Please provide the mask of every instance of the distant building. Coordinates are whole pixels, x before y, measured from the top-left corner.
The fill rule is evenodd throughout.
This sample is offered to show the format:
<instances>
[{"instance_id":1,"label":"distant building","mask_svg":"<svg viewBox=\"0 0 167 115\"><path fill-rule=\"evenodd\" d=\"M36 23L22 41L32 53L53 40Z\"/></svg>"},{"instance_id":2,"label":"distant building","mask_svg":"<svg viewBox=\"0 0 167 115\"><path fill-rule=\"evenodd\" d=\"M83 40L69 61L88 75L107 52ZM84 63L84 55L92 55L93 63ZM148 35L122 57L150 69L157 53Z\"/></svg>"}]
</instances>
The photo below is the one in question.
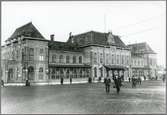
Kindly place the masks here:
<instances>
[{"instance_id":1,"label":"distant building","mask_svg":"<svg viewBox=\"0 0 167 115\"><path fill-rule=\"evenodd\" d=\"M73 35L70 33L68 40L65 42L56 41L53 34L50 36L50 40L45 39L42 35L34 26L31 22L16 29L14 33L6 40L6 44L2 48L2 66L1 64L2 72L2 78L5 83L25 83L26 78L31 82L39 83L40 82L47 83L56 82L60 82L60 78L64 78L64 82L69 82L71 77L75 83L75 81L86 81L91 77L93 81L97 81L101 78L102 79L107 76L112 77L114 72L116 72L120 75L122 75L124 80L128 80L128 77L131 77L136 72L140 75L155 76L156 70L156 60L155 55L156 55L146 43L136 44L126 46L122 41L118 35L114 35L110 32L106 33L91 31L76 35ZM141 50L137 50L138 47Z\"/></svg>"},{"instance_id":2,"label":"distant building","mask_svg":"<svg viewBox=\"0 0 167 115\"><path fill-rule=\"evenodd\" d=\"M131 61L132 75L142 76L144 77L145 75L146 79L149 79L156 78L157 74L157 64L156 53L152 50L148 44L144 42L145 43L141 43L131 44L127 46L131 49Z\"/></svg>"}]
</instances>

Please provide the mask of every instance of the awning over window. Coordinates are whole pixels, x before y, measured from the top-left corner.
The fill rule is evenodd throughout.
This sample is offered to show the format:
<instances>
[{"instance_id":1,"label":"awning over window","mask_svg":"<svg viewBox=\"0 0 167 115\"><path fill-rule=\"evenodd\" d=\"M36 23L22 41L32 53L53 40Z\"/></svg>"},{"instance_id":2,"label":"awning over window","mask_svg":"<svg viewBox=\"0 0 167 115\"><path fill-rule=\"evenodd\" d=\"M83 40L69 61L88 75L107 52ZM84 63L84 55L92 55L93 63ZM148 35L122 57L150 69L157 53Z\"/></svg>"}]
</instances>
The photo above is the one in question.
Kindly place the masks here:
<instances>
[{"instance_id":1,"label":"awning over window","mask_svg":"<svg viewBox=\"0 0 167 115\"><path fill-rule=\"evenodd\" d=\"M79 67L86 68L91 68L91 66L89 65L77 65L79 64L75 65L70 64L66 65L65 64L63 65L64 64L59 65L53 64L49 64L49 67L61 67L66 68L71 67L75 68Z\"/></svg>"},{"instance_id":2,"label":"awning over window","mask_svg":"<svg viewBox=\"0 0 167 115\"><path fill-rule=\"evenodd\" d=\"M105 68L111 70L127 70L128 68L124 66L116 65L104 65Z\"/></svg>"}]
</instances>

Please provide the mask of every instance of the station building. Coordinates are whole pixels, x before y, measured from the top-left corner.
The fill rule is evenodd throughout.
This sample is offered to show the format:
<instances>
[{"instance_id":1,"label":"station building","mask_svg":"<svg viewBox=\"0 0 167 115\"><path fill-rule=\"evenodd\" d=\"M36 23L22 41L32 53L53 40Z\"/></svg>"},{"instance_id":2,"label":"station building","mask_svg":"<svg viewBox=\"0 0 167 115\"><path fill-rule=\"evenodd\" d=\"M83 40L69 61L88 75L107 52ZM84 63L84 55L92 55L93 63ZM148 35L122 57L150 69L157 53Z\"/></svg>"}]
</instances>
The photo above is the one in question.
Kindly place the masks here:
<instances>
[{"instance_id":1,"label":"station building","mask_svg":"<svg viewBox=\"0 0 167 115\"><path fill-rule=\"evenodd\" d=\"M142 42L142 43L131 44L127 46L131 49L131 56L132 60L131 61L132 75L135 76L139 76L144 78L145 76L145 79L153 79L157 77L157 59L156 54L146 42Z\"/></svg>"},{"instance_id":2,"label":"station building","mask_svg":"<svg viewBox=\"0 0 167 115\"><path fill-rule=\"evenodd\" d=\"M107 76L112 77L115 71L120 75L122 75L124 80L128 80L128 77L131 77L133 73L131 67L132 59L131 55L132 49L132 45L126 46L122 41L119 36L111 34L112 32L105 33L93 31L90 31L76 35L69 34L69 37L66 42L55 41L54 35L51 35L49 39L44 38L42 35L31 22L16 29L14 33L6 40L6 45L2 46L1 53L2 58L1 59L2 78L5 83L24 83L27 78L30 82L37 83L43 83L60 82L60 78L63 77L65 82L68 82L71 77L75 83L75 81L79 82L86 81L91 77L94 83L100 79L104 80L103 79ZM149 57L153 55L150 53ZM154 63L154 58L152 58Z\"/></svg>"}]
</instances>

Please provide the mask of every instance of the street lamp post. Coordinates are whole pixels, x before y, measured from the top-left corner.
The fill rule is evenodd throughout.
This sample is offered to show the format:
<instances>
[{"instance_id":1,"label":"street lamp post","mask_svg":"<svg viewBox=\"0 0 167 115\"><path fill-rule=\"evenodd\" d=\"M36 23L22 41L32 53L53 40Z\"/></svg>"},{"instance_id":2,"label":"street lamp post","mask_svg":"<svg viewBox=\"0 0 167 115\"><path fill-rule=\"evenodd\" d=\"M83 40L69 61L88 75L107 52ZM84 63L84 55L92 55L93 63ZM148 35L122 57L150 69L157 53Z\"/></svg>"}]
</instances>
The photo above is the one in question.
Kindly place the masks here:
<instances>
[{"instance_id":1,"label":"street lamp post","mask_svg":"<svg viewBox=\"0 0 167 115\"><path fill-rule=\"evenodd\" d=\"M6 72L6 78L8 78L8 74L8 70L4 71ZM6 80L8 83L8 79Z\"/></svg>"},{"instance_id":2,"label":"street lamp post","mask_svg":"<svg viewBox=\"0 0 167 115\"><path fill-rule=\"evenodd\" d=\"M48 82L49 85L49 71L50 70L46 69L46 73Z\"/></svg>"}]
</instances>

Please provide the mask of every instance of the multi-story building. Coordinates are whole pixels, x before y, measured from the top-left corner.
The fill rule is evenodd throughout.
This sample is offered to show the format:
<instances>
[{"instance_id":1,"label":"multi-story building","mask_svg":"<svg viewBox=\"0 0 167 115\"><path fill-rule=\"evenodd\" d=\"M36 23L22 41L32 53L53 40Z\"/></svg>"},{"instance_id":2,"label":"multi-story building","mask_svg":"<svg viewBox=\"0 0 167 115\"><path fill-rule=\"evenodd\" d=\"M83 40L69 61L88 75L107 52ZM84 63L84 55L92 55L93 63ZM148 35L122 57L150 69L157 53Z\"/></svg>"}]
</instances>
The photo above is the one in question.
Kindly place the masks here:
<instances>
[{"instance_id":1,"label":"multi-story building","mask_svg":"<svg viewBox=\"0 0 167 115\"><path fill-rule=\"evenodd\" d=\"M146 77L146 79L149 79L156 78L157 74L157 64L156 53L152 50L148 44L144 42L145 43L141 43L131 44L127 46L131 49L131 55L132 61L131 59L132 74L138 76Z\"/></svg>"},{"instance_id":2,"label":"multi-story building","mask_svg":"<svg viewBox=\"0 0 167 115\"><path fill-rule=\"evenodd\" d=\"M132 76L131 67L131 51L129 46L127 47L122 41L119 36L111 34L113 33L111 32L106 33L91 31L76 35L72 35L71 32L68 39L66 42L54 41L54 35L50 35L50 40L44 38L38 30L34 26L31 22L25 25L16 29L14 33L6 40L6 44L2 48L2 66L1 64L2 72L2 78L5 83L18 82L24 83L27 78L31 82L42 82L47 83L56 82L60 82L60 78L64 77L64 82L69 82L71 77L73 80L73 82L78 81L87 81L91 77L93 81L98 81L100 77L102 79L107 76L112 77L115 72L123 76L123 79L126 80ZM147 62L148 60L152 60L151 63L155 63L155 58L151 57L154 53L143 55L143 58L136 57L142 62L141 67L143 63L150 67L151 64ZM133 57L132 60L136 60Z\"/></svg>"},{"instance_id":3,"label":"multi-story building","mask_svg":"<svg viewBox=\"0 0 167 115\"><path fill-rule=\"evenodd\" d=\"M90 31L88 32L77 35L72 36L67 42L67 43L72 42L75 44L76 44L82 48L84 53L87 55L83 56L86 58L87 63L91 65L91 70L92 74L91 74L94 80L98 80L99 78L103 78L107 76L108 74L111 78L115 70L118 73L123 75L124 73L124 79L127 80L130 73L130 63L131 53L129 49L122 41L119 36L114 35L110 32L108 33L104 33L92 31Z\"/></svg>"},{"instance_id":4,"label":"multi-story building","mask_svg":"<svg viewBox=\"0 0 167 115\"><path fill-rule=\"evenodd\" d=\"M15 30L15 32L6 40L6 44L2 47L2 66L1 64L2 70L2 79L6 82L10 83L11 82L23 82L27 79L29 79L31 81L38 81L38 82L47 80L46 74L48 70L48 42L39 32L32 24L33 23L29 23Z\"/></svg>"}]
</instances>

